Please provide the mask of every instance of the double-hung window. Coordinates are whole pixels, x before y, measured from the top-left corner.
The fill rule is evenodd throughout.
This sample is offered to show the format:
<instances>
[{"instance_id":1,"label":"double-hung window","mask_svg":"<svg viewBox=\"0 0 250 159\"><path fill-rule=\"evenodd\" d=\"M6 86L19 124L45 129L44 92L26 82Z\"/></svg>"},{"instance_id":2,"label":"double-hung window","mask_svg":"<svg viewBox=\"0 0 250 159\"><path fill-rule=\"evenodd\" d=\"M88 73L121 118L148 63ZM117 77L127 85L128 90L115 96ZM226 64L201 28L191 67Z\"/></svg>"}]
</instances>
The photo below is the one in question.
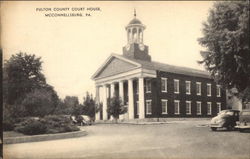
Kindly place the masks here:
<instances>
[{"instance_id":1,"label":"double-hung window","mask_svg":"<svg viewBox=\"0 0 250 159\"><path fill-rule=\"evenodd\" d=\"M167 78L161 78L161 91L163 92L167 92Z\"/></svg>"},{"instance_id":2,"label":"double-hung window","mask_svg":"<svg viewBox=\"0 0 250 159\"><path fill-rule=\"evenodd\" d=\"M221 103L217 103L217 112L218 114L221 110Z\"/></svg>"},{"instance_id":3,"label":"double-hung window","mask_svg":"<svg viewBox=\"0 0 250 159\"><path fill-rule=\"evenodd\" d=\"M179 105L180 101L179 100L175 100L174 103L174 114L179 114Z\"/></svg>"},{"instance_id":4,"label":"double-hung window","mask_svg":"<svg viewBox=\"0 0 250 159\"><path fill-rule=\"evenodd\" d=\"M211 84L209 82L207 85L207 96L211 96Z\"/></svg>"},{"instance_id":5,"label":"double-hung window","mask_svg":"<svg viewBox=\"0 0 250 159\"><path fill-rule=\"evenodd\" d=\"M197 115L201 115L201 102L199 101L195 102L197 103L197 110L196 108Z\"/></svg>"},{"instance_id":6,"label":"double-hung window","mask_svg":"<svg viewBox=\"0 0 250 159\"><path fill-rule=\"evenodd\" d=\"M179 93L179 80L178 79L174 79L174 93Z\"/></svg>"},{"instance_id":7,"label":"double-hung window","mask_svg":"<svg viewBox=\"0 0 250 159\"><path fill-rule=\"evenodd\" d=\"M152 114L152 100L146 100L146 114Z\"/></svg>"},{"instance_id":8,"label":"double-hung window","mask_svg":"<svg viewBox=\"0 0 250 159\"><path fill-rule=\"evenodd\" d=\"M191 101L186 101L186 114L189 115L191 114Z\"/></svg>"},{"instance_id":9,"label":"double-hung window","mask_svg":"<svg viewBox=\"0 0 250 159\"><path fill-rule=\"evenodd\" d=\"M221 97L221 86L220 85L216 85L216 91L217 97Z\"/></svg>"},{"instance_id":10,"label":"double-hung window","mask_svg":"<svg viewBox=\"0 0 250 159\"><path fill-rule=\"evenodd\" d=\"M151 80L150 79L146 79L146 93L151 93Z\"/></svg>"},{"instance_id":11,"label":"double-hung window","mask_svg":"<svg viewBox=\"0 0 250 159\"><path fill-rule=\"evenodd\" d=\"M190 96L191 92L191 81L185 81L186 93L187 94L189 94Z\"/></svg>"},{"instance_id":12,"label":"double-hung window","mask_svg":"<svg viewBox=\"0 0 250 159\"><path fill-rule=\"evenodd\" d=\"M201 82L196 82L196 93L197 95L201 95Z\"/></svg>"},{"instance_id":13,"label":"double-hung window","mask_svg":"<svg viewBox=\"0 0 250 159\"><path fill-rule=\"evenodd\" d=\"M212 113L212 106L211 102L207 102L207 115L211 115Z\"/></svg>"},{"instance_id":14,"label":"double-hung window","mask_svg":"<svg viewBox=\"0 0 250 159\"><path fill-rule=\"evenodd\" d=\"M167 110L168 104L168 100L164 99L161 100L162 108L162 114L168 114L168 108Z\"/></svg>"}]
</instances>

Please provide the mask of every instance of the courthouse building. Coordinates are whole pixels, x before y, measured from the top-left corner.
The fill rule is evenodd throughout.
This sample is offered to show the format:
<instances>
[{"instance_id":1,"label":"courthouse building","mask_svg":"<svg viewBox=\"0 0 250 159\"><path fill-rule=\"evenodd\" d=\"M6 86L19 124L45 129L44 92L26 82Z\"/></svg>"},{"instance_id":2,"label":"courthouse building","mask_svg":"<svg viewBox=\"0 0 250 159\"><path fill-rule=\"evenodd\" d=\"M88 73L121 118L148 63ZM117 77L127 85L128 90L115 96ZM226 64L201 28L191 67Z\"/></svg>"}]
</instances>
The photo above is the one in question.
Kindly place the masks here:
<instances>
[{"instance_id":1,"label":"courthouse building","mask_svg":"<svg viewBox=\"0 0 250 159\"><path fill-rule=\"evenodd\" d=\"M123 55L111 54L104 63L94 74L91 78L95 81L96 89L96 99L100 101L100 94L103 98L102 101L103 106L102 110L96 114L96 120L107 120L111 118L107 113L107 99L115 95L120 97L123 103L127 106L128 110L126 114L119 117L119 118L132 119L179 117L209 117L214 116L221 110L226 108L226 92L211 79L208 72L185 67L181 67L152 61L148 50L148 46L143 43L143 33L146 27L134 14L134 17L125 28L127 33L127 45L123 47Z\"/></svg>"}]
</instances>

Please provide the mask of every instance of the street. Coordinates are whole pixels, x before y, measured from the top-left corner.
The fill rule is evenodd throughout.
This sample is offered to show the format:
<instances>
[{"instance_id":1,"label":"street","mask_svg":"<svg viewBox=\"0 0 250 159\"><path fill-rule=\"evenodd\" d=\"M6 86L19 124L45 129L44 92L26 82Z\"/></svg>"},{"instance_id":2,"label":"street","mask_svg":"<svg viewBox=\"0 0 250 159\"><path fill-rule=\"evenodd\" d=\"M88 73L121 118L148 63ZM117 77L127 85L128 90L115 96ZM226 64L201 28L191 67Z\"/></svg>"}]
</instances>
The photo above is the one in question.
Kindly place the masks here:
<instances>
[{"instance_id":1,"label":"street","mask_svg":"<svg viewBox=\"0 0 250 159\"><path fill-rule=\"evenodd\" d=\"M83 127L88 133L86 137L48 141L18 144L4 145L4 158L23 158L27 159L48 158L89 158L93 159L98 158L117 158L121 159L130 158L186 158L224 158L228 159L243 158L250 159L250 133L241 133L237 131L228 131L222 130L213 132L203 123L207 123L207 121L186 121L184 122L163 124L145 125L117 124L100 124Z\"/></svg>"}]
</instances>

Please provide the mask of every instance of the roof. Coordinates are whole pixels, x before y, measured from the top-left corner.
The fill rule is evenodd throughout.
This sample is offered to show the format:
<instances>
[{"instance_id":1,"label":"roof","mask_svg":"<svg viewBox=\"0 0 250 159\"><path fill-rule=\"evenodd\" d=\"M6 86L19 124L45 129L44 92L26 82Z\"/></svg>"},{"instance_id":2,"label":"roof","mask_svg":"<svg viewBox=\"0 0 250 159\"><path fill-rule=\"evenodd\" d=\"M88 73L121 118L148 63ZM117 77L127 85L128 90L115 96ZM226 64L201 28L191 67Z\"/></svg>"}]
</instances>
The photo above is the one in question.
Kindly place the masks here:
<instances>
[{"instance_id":1,"label":"roof","mask_svg":"<svg viewBox=\"0 0 250 159\"><path fill-rule=\"evenodd\" d=\"M142 68L148 69L151 70L156 70L165 72L169 72L179 74L191 76L201 77L206 78L211 78L209 73L206 71L204 71L196 69L185 67L178 66L172 65L167 64L154 61L146 61L130 58L127 57L123 55L118 55L116 54L114 55L122 58L126 58L127 59L135 62L141 64Z\"/></svg>"},{"instance_id":2,"label":"roof","mask_svg":"<svg viewBox=\"0 0 250 159\"><path fill-rule=\"evenodd\" d=\"M132 19L129 23L130 24L142 24L140 20L136 18Z\"/></svg>"}]
</instances>

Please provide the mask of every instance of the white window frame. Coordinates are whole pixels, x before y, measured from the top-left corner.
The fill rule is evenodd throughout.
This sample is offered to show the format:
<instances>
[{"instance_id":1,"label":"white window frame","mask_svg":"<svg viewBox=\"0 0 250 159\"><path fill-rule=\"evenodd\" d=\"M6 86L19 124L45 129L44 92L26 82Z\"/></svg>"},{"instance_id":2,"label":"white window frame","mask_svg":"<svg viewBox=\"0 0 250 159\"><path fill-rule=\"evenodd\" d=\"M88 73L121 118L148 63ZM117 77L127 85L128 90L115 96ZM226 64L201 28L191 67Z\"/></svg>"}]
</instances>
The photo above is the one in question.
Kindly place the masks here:
<instances>
[{"instance_id":1,"label":"white window frame","mask_svg":"<svg viewBox=\"0 0 250 159\"><path fill-rule=\"evenodd\" d=\"M179 94L179 80L178 79L174 79L174 93ZM175 91L175 82L177 82L177 91Z\"/></svg>"},{"instance_id":2,"label":"white window frame","mask_svg":"<svg viewBox=\"0 0 250 159\"><path fill-rule=\"evenodd\" d=\"M212 87L211 83L207 83L207 96L209 96L210 97L212 93Z\"/></svg>"},{"instance_id":3,"label":"white window frame","mask_svg":"<svg viewBox=\"0 0 250 159\"><path fill-rule=\"evenodd\" d=\"M217 108L216 106L217 112L218 114L221 110L221 104L222 103L218 102L216 104ZM219 110L218 108L219 106Z\"/></svg>"},{"instance_id":4,"label":"white window frame","mask_svg":"<svg viewBox=\"0 0 250 159\"><path fill-rule=\"evenodd\" d=\"M185 81L185 93L189 95L191 94L191 81ZM189 84L189 92L187 92L187 84Z\"/></svg>"},{"instance_id":5,"label":"white window frame","mask_svg":"<svg viewBox=\"0 0 250 159\"><path fill-rule=\"evenodd\" d=\"M187 115L191 115L191 101L186 101L186 113ZM187 104L189 104L189 112L187 114Z\"/></svg>"},{"instance_id":6,"label":"white window frame","mask_svg":"<svg viewBox=\"0 0 250 159\"><path fill-rule=\"evenodd\" d=\"M174 113L175 115L179 115L180 113L180 101L178 100L174 100ZM178 112L176 114L175 109L175 105L176 107L175 103L178 103L178 107L176 108L178 108Z\"/></svg>"},{"instance_id":7,"label":"white window frame","mask_svg":"<svg viewBox=\"0 0 250 159\"><path fill-rule=\"evenodd\" d=\"M146 100L146 113L147 115L151 115L152 113L152 100ZM151 108L151 112L148 112L149 109L148 108L149 105L148 104L150 101Z\"/></svg>"},{"instance_id":8,"label":"white window frame","mask_svg":"<svg viewBox=\"0 0 250 159\"><path fill-rule=\"evenodd\" d=\"M162 110L162 114L168 114L168 100L167 99L163 99L162 98L161 103L162 108L163 108L163 102L166 102L166 108L165 106L166 112L163 112L163 109Z\"/></svg>"},{"instance_id":9,"label":"white window frame","mask_svg":"<svg viewBox=\"0 0 250 159\"><path fill-rule=\"evenodd\" d=\"M221 86L220 85L216 85L216 95L217 97L221 97Z\"/></svg>"},{"instance_id":10,"label":"white window frame","mask_svg":"<svg viewBox=\"0 0 250 159\"><path fill-rule=\"evenodd\" d=\"M212 113L212 103L211 102L207 102L207 110L207 115L211 115ZM210 106L210 109L208 109L209 108ZM208 111L209 110L211 111Z\"/></svg>"},{"instance_id":11,"label":"white window frame","mask_svg":"<svg viewBox=\"0 0 250 159\"><path fill-rule=\"evenodd\" d=\"M197 101L196 104L196 113L197 115L201 115L202 113L201 112L201 108L202 104L201 106L201 101ZM200 112L198 112L198 106L199 104L199 108Z\"/></svg>"},{"instance_id":12,"label":"white window frame","mask_svg":"<svg viewBox=\"0 0 250 159\"><path fill-rule=\"evenodd\" d=\"M161 84L161 91L163 92L167 92L167 78L161 78L161 82L163 82L165 83L165 90L162 90L162 83Z\"/></svg>"},{"instance_id":13,"label":"white window frame","mask_svg":"<svg viewBox=\"0 0 250 159\"><path fill-rule=\"evenodd\" d=\"M201 82L196 82L196 95L199 95L200 97L201 93ZM197 85L199 85L199 92L197 92Z\"/></svg>"},{"instance_id":14,"label":"white window frame","mask_svg":"<svg viewBox=\"0 0 250 159\"><path fill-rule=\"evenodd\" d=\"M139 101L136 101L137 107L137 115L139 115Z\"/></svg>"},{"instance_id":15,"label":"white window frame","mask_svg":"<svg viewBox=\"0 0 250 159\"><path fill-rule=\"evenodd\" d=\"M152 87L151 88L151 83L150 79L146 79L146 83L145 81L146 85L146 93L151 93ZM149 89L150 86L150 91ZM149 84L150 84L150 85L149 86Z\"/></svg>"}]
</instances>

